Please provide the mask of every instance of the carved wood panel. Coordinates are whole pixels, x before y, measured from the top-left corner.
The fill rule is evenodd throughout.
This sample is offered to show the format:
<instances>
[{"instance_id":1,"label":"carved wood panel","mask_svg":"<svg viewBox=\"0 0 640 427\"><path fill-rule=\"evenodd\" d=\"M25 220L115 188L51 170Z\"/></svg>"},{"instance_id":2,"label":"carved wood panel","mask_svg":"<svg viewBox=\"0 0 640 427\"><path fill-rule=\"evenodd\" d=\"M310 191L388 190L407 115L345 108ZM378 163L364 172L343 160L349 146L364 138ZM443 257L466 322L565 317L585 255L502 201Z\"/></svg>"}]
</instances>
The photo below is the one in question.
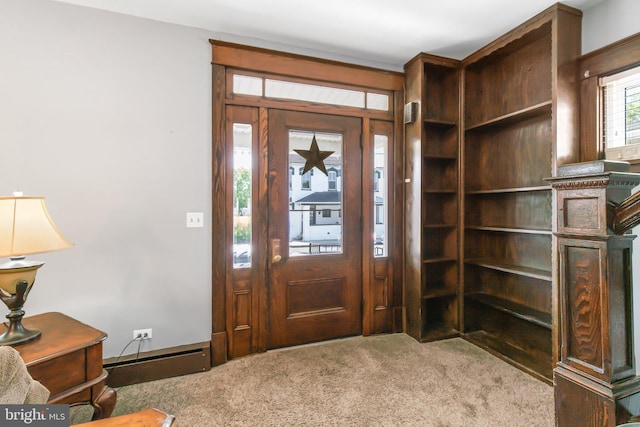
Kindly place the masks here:
<instances>
[{"instance_id":1,"label":"carved wood panel","mask_svg":"<svg viewBox=\"0 0 640 427\"><path fill-rule=\"evenodd\" d=\"M632 287L632 254L631 239L614 239L609 246L609 275L608 279L609 289L610 311L609 315L611 344L612 377L615 380L635 375L633 347L633 330Z\"/></svg>"},{"instance_id":2,"label":"carved wood panel","mask_svg":"<svg viewBox=\"0 0 640 427\"><path fill-rule=\"evenodd\" d=\"M614 381L633 376L635 372L633 357L633 328L632 323L631 266L632 240L627 238L610 237L602 240L582 240L561 238L559 242L563 287L564 309L563 328L565 332L562 356L563 361L589 375L609 381Z\"/></svg>"},{"instance_id":3,"label":"carved wood panel","mask_svg":"<svg viewBox=\"0 0 640 427\"><path fill-rule=\"evenodd\" d=\"M606 208L606 204L599 193L598 189L576 189L566 191L559 194L559 204L558 227L559 232L584 235L582 234L606 233L607 225Z\"/></svg>"},{"instance_id":4,"label":"carved wood panel","mask_svg":"<svg viewBox=\"0 0 640 427\"><path fill-rule=\"evenodd\" d=\"M286 302L288 319L305 316L319 315L329 313L346 310L345 305L346 290L344 277L337 277L333 278L325 278L314 280L309 280L289 281L287 284L287 298ZM313 294L313 298L308 297Z\"/></svg>"},{"instance_id":5,"label":"carved wood panel","mask_svg":"<svg viewBox=\"0 0 640 427\"><path fill-rule=\"evenodd\" d=\"M598 230L600 227L598 212L598 197L565 199L564 214L565 226L569 228L582 228L592 230Z\"/></svg>"},{"instance_id":6,"label":"carved wood panel","mask_svg":"<svg viewBox=\"0 0 640 427\"><path fill-rule=\"evenodd\" d=\"M601 290L600 249L568 246L565 248L566 264L566 273L567 281L565 290L568 301L566 313L567 347L567 357L578 361L594 371L602 373L603 367L603 354L601 329L602 325L601 318L602 299Z\"/></svg>"},{"instance_id":7,"label":"carved wood panel","mask_svg":"<svg viewBox=\"0 0 640 427\"><path fill-rule=\"evenodd\" d=\"M234 307L233 314L234 312L233 330L238 331L251 328L251 296L252 294L250 290L242 290L238 291L234 291Z\"/></svg>"},{"instance_id":8,"label":"carved wood panel","mask_svg":"<svg viewBox=\"0 0 640 427\"><path fill-rule=\"evenodd\" d=\"M616 411L615 404L611 398L598 393L586 391L590 389L589 388L562 375L558 375L557 371L554 377L555 387L555 399L556 425L562 427L575 427L579 426L600 427L614 427L616 424ZM580 407L580 411L575 409Z\"/></svg>"}]
</instances>

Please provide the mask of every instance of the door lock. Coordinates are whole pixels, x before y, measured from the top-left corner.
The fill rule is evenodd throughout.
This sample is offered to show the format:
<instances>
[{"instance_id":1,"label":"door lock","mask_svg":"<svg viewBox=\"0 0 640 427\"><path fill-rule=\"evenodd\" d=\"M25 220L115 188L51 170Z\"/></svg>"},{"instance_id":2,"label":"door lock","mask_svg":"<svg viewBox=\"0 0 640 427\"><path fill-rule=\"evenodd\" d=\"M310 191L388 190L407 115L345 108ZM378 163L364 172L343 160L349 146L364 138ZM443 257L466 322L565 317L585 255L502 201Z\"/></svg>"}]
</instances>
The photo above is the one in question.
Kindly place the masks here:
<instances>
[{"instance_id":1,"label":"door lock","mask_svg":"<svg viewBox=\"0 0 640 427\"><path fill-rule=\"evenodd\" d=\"M272 261L273 263L277 263L281 261L282 257L280 253L280 239L272 239L271 244L272 257Z\"/></svg>"}]
</instances>

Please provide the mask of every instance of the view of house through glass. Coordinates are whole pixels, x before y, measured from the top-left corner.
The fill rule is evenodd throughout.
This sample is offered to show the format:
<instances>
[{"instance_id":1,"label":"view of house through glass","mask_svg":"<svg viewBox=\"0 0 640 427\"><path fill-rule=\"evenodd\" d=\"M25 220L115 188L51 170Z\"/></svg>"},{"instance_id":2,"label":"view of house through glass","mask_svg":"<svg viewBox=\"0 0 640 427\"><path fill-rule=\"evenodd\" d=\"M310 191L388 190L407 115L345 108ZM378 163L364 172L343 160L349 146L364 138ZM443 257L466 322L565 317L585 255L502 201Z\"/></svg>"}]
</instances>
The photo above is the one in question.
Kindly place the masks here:
<instances>
[{"instance_id":1,"label":"view of house through glass","mask_svg":"<svg viewBox=\"0 0 640 427\"><path fill-rule=\"evenodd\" d=\"M374 135L374 218L375 222L374 235L374 256L379 257L387 255L387 223L385 218L387 213L387 201L386 203L388 150L389 141L387 135Z\"/></svg>"},{"instance_id":2,"label":"view of house through glass","mask_svg":"<svg viewBox=\"0 0 640 427\"><path fill-rule=\"evenodd\" d=\"M251 208L252 178L252 126L248 124L233 123L233 264L234 268L251 267L251 262L252 227Z\"/></svg>"},{"instance_id":3,"label":"view of house through glass","mask_svg":"<svg viewBox=\"0 0 640 427\"><path fill-rule=\"evenodd\" d=\"M341 134L325 133L318 133L296 130L289 130L289 257L342 253L342 200L343 138ZM307 160L294 150L310 150L314 134L320 152L334 152L323 160L328 175L326 175L316 167L304 172Z\"/></svg>"}]
</instances>

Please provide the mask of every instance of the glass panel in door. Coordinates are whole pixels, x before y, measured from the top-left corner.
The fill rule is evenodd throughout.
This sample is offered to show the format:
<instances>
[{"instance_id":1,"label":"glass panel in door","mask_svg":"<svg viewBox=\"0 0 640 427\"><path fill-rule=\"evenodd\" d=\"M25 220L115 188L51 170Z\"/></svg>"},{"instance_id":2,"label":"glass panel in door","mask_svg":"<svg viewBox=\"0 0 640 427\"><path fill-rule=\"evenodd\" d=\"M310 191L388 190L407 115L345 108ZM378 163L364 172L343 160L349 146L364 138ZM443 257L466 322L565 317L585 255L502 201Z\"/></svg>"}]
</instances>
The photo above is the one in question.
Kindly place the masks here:
<instances>
[{"instance_id":1,"label":"glass panel in door","mask_svg":"<svg viewBox=\"0 0 640 427\"><path fill-rule=\"evenodd\" d=\"M388 209L387 196L388 152L389 138L385 135L376 135L374 137L374 202L374 257L381 257L387 255L387 243L388 228L387 213Z\"/></svg>"},{"instance_id":2,"label":"glass panel in door","mask_svg":"<svg viewBox=\"0 0 640 427\"><path fill-rule=\"evenodd\" d=\"M343 135L335 133L325 133L296 130L289 130L289 257L295 257L342 253L343 220L342 182L343 158ZM318 167L311 167L308 158L315 159L314 146L320 154L320 165L324 170Z\"/></svg>"},{"instance_id":3,"label":"glass panel in door","mask_svg":"<svg viewBox=\"0 0 640 427\"><path fill-rule=\"evenodd\" d=\"M246 268L251 266L252 227L251 218L252 170L252 152L251 148L252 138L252 124L233 123L233 264L234 268Z\"/></svg>"}]
</instances>

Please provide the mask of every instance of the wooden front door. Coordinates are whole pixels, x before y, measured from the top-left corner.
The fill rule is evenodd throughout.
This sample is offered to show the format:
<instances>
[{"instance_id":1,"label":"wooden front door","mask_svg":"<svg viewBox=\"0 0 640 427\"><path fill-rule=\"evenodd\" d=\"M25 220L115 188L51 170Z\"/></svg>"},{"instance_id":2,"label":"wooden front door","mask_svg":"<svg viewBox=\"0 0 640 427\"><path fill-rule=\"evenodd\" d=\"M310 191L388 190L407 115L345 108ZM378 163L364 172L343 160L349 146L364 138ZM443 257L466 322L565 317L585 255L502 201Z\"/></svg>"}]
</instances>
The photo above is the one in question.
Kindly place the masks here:
<instances>
[{"instance_id":1,"label":"wooden front door","mask_svg":"<svg viewBox=\"0 0 640 427\"><path fill-rule=\"evenodd\" d=\"M268 349L318 341L362 333L362 218L362 161L361 119L310 113L269 110L268 222L269 248L268 263Z\"/></svg>"}]
</instances>

